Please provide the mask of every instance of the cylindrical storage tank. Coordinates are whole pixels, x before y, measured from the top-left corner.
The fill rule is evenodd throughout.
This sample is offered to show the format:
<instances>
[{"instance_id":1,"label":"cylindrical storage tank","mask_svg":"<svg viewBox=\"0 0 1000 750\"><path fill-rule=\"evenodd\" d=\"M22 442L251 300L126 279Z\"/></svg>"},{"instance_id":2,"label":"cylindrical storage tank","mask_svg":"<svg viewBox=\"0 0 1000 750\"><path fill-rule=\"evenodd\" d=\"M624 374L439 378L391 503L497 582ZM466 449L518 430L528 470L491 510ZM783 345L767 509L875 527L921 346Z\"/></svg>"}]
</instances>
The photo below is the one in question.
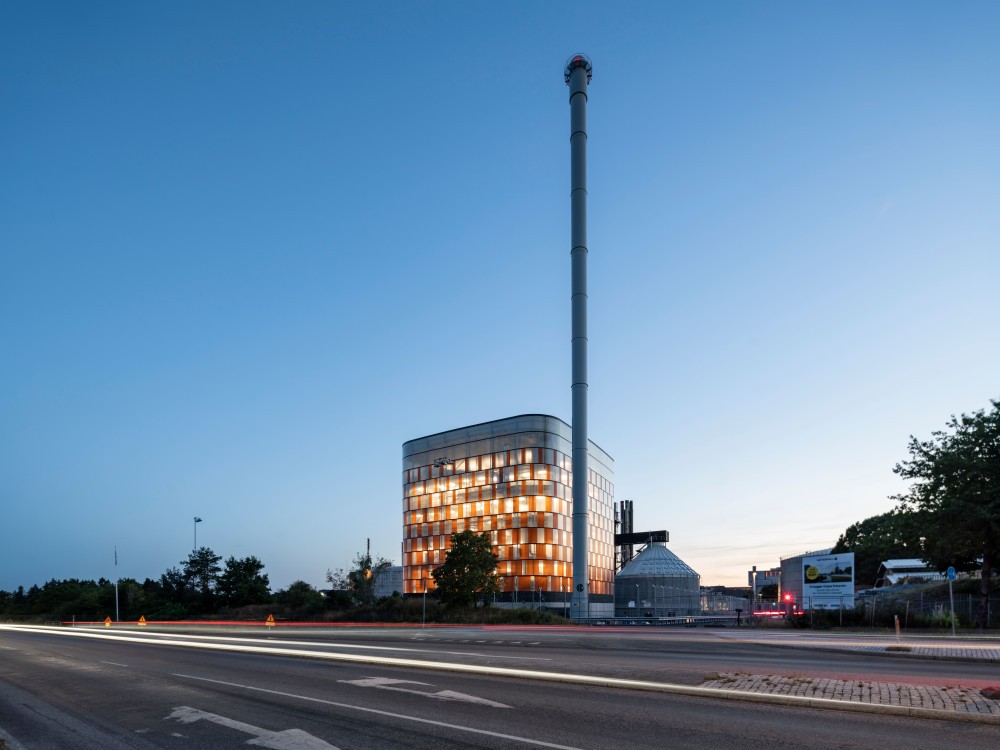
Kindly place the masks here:
<instances>
[{"instance_id":1,"label":"cylindrical storage tank","mask_svg":"<svg viewBox=\"0 0 1000 750\"><path fill-rule=\"evenodd\" d=\"M700 575L662 544L655 543L648 546L625 566L615 578L615 612L618 617L671 617L701 615Z\"/></svg>"}]
</instances>

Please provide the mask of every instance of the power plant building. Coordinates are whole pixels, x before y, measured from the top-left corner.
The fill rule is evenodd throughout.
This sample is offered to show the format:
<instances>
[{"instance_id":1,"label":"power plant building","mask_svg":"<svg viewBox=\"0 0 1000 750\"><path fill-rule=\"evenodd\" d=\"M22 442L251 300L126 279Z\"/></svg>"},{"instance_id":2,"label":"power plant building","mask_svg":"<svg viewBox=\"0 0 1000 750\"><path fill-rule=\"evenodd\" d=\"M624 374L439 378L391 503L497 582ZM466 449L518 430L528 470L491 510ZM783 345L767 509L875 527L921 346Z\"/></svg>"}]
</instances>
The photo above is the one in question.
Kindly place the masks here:
<instances>
[{"instance_id":1,"label":"power plant building","mask_svg":"<svg viewBox=\"0 0 1000 750\"><path fill-rule=\"evenodd\" d=\"M499 559L502 590L499 600L525 602L536 595L540 606L560 609L573 590L573 553L572 428L562 420L549 415L527 414L455 429L411 440L403 444L403 593L416 594L434 590L433 569L445 561L452 534L468 530L488 533ZM614 605L614 488L613 459L592 441L588 441L588 556L587 575L591 616L611 616Z\"/></svg>"}]
</instances>

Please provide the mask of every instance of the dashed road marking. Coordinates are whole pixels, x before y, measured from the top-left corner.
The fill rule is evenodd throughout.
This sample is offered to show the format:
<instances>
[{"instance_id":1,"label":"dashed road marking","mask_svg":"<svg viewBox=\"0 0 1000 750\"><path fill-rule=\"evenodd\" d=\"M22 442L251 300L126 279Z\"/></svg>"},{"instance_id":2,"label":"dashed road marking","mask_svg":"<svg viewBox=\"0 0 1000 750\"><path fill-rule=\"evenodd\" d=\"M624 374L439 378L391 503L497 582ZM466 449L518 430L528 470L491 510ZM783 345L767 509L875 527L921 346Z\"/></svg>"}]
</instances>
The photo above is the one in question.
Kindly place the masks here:
<instances>
[{"instance_id":1,"label":"dashed road marking","mask_svg":"<svg viewBox=\"0 0 1000 750\"><path fill-rule=\"evenodd\" d=\"M430 683L380 677L373 677L354 680L337 680L341 683L414 694L446 701L456 701L480 704L496 708L511 708L508 705L470 695L448 690L431 693L424 691L400 687L400 685L417 685L433 687Z\"/></svg>"}]
</instances>

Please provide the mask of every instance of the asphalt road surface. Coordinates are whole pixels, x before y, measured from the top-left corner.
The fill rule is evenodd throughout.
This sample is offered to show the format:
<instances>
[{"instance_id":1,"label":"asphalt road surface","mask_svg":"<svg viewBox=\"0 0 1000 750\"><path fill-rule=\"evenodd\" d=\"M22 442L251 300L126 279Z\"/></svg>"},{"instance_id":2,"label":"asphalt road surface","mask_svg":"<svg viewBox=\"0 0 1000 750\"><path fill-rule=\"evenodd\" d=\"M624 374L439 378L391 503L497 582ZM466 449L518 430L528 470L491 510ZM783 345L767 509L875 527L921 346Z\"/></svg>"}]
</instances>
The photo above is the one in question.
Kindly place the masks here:
<instances>
[{"instance_id":1,"label":"asphalt road surface","mask_svg":"<svg viewBox=\"0 0 1000 750\"><path fill-rule=\"evenodd\" d=\"M0 629L0 729L25 748L219 748L262 747L290 750L385 748L754 748L985 748L1000 748L1000 727L787 707L546 682L518 677L519 671L605 673L665 681L701 682L705 665L747 663L755 659L816 661L818 669L852 669L836 658L849 656L867 669L908 668L903 660L769 648L709 638L707 634L604 640L587 634L526 630L345 631L322 637L309 633L246 633L238 640L199 639L183 633L169 639L152 632L65 634ZM921 661L922 669L973 671L980 665L995 675L999 666ZM462 673L421 668L420 660L464 666ZM237 648L284 649L272 654L217 649L235 644ZM507 676L476 673L482 667L503 667ZM385 659L378 664L336 660L344 658Z\"/></svg>"}]
</instances>

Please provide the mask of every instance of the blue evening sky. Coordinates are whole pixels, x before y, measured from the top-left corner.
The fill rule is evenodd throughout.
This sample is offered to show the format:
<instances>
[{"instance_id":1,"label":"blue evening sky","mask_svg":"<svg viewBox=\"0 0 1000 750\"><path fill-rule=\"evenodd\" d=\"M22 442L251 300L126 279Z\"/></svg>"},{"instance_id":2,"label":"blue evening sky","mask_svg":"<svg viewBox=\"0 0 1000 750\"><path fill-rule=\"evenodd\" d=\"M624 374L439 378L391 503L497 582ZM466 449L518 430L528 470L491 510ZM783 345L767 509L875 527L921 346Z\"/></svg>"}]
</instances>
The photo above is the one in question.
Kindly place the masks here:
<instances>
[{"instance_id":1,"label":"blue evening sky","mask_svg":"<svg viewBox=\"0 0 1000 750\"><path fill-rule=\"evenodd\" d=\"M370 537L374 554L401 560L401 443L433 432L532 411L570 418L569 109L561 71L568 55L583 50L595 61L590 107L590 436L616 459L616 497L635 500L637 529L668 528L673 549L711 584L745 584L749 566L832 545L847 525L894 506L888 496L905 488L892 472L911 434L923 436L1000 395L1000 98L1000 4L903 2L523 3L6 2L0 15L0 589L71 577L112 577L115 544L123 577L156 577L189 554L195 514L199 541L223 555L261 557L276 589L300 578L319 586L327 569L346 566Z\"/></svg>"}]
</instances>

